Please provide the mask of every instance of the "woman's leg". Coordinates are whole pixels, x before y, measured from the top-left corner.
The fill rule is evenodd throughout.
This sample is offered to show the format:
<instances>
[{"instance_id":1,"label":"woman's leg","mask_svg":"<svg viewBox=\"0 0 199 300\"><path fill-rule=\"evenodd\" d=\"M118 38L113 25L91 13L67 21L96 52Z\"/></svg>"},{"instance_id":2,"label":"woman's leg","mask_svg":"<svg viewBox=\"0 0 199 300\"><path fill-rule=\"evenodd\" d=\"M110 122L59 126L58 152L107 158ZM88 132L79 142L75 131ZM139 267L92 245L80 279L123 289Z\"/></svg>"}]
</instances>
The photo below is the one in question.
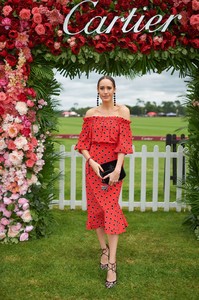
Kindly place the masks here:
<instances>
[{"instance_id":1,"label":"woman's leg","mask_svg":"<svg viewBox=\"0 0 199 300\"><path fill-rule=\"evenodd\" d=\"M101 263L104 264L108 264L108 249L106 244L105 233L103 228L101 227L99 228L97 228L96 231L97 235L100 245L101 249L107 249L107 251L105 251L105 255L102 255L101 258Z\"/></svg>"},{"instance_id":2,"label":"woman's leg","mask_svg":"<svg viewBox=\"0 0 199 300\"><path fill-rule=\"evenodd\" d=\"M118 234L108 234L107 237L108 237L109 247L109 265L110 269L111 267L115 262L116 264L116 260L117 248L119 236ZM111 282L116 280L116 273L114 271L110 270L108 270L107 275L107 281L109 281ZM115 271L115 268L114 269Z\"/></svg>"}]
</instances>

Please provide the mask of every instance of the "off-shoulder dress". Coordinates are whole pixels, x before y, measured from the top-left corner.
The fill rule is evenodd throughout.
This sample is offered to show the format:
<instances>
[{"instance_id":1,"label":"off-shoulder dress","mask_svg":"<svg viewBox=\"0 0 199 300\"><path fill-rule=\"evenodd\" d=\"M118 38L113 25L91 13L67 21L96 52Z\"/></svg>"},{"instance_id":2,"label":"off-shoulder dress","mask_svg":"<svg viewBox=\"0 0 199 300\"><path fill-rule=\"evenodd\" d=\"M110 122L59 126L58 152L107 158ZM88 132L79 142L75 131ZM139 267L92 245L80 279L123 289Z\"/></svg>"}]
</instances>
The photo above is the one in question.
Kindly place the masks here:
<instances>
[{"instance_id":1,"label":"off-shoulder dress","mask_svg":"<svg viewBox=\"0 0 199 300\"><path fill-rule=\"evenodd\" d=\"M81 150L88 150L91 157L100 164L108 162L117 159L118 153L123 153L125 154L132 153L132 134L130 126L130 121L122 117L114 116L93 116L89 117L85 117L78 142L75 147L81 154ZM86 184L87 210L88 214L86 226L87 230L96 229L100 227L104 228L105 233L110 234L119 234L123 233L128 225L125 217L120 207L118 202L122 185L122 181L117 182L115 186L110 186L103 183L101 179L97 176L87 162L86 165Z\"/></svg>"}]
</instances>

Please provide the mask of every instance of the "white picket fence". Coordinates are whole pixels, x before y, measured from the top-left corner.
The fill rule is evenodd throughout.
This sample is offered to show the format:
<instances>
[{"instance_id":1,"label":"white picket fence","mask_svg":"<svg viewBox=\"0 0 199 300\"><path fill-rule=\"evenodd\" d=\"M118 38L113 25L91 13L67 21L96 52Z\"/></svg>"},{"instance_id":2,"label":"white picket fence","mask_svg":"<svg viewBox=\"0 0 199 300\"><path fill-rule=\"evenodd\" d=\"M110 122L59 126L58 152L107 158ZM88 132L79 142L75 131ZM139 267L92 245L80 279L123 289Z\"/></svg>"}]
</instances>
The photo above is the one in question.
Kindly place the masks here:
<instances>
[{"instance_id":1,"label":"white picket fence","mask_svg":"<svg viewBox=\"0 0 199 300\"><path fill-rule=\"evenodd\" d=\"M143 144L141 152L136 152L134 147L134 153L126 156L130 159L125 159L125 168L129 168L129 175L124 181L128 180L128 199L123 199L122 190L120 196L119 201L121 208L128 208L129 211L133 211L135 208L139 208L142 212L149 208L153 211L157 211L160 208L166 211L174 208L177 212L181 211L184 206L180 202L183 190L180 187L180 183L185 179L183 175L183 166L184 148L179 145L177 151L178 152L172 152L170 146L166 146L165 152L160 152L157 144L151 153L147 151L147 146ZM58 205L60 209L64 209L65 206L69 206L72 209L79 207L86 211L85 171L85 160L81 154L74 150L74 146L72 146L70 152L65 152L65 148L62 144L60 147L60 159L59 166L61 175L59 179L59 199L53 201L51 206ZM175 187L175 199L170 200L170 194L172 182L170 178L172 166L172 159L176 157L177 163L177 184ZM135 199L135 174L137 170L136 165L136 159L141 159L140 199ZM147 163L149 158L152 159L152 171L151 169L152 177L152 199L148 199L147 192ZM161 159L164 159L164 180L163 178L164 199L158 199L159 179L159 168ZM82 176L81 182L77 182L76 176L77 164L77 157L81 157L82 163L81 162ZM70 200L65 199L65 176L70 177ZM81 200L76 200L76 190L77 186L81 186L82 196ZM65 158L70 158L70 169L66 171L65 164ZM127 161L129 162L129 166L127 165Z\"/></svg>"}]
</instances>

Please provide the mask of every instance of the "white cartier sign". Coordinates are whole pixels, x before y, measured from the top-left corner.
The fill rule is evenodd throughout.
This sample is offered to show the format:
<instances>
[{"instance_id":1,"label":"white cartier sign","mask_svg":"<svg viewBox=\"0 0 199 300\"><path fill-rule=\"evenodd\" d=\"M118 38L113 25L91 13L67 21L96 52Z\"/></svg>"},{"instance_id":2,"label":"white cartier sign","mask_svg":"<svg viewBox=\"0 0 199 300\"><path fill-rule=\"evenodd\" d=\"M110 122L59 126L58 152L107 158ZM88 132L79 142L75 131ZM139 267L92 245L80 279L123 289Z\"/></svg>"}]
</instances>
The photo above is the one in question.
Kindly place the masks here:
<instances>
[{"instance_id":1,"label":"white cartier sign","mask_svg":"<svg viewBox=\"0 0 199 300\"><path fill-rule=\"evenodd\" d=\"M104 25L107 18L106 16L96 16L91 19L85 26L84 28L77 32L70 32L68 29L68 25L73 14L78 8L82 4L87 2L91 2L95 8L99 1L95 1L87 0L81 2L72 8L69 14L66 16L63 27L64 32L69 35L74 35L79 34L83 32L89 35L94 33L99 34L103 33L107 34L110 33L116 22L120 19L124 24L121 30L122 30L123 33L127 33L132 32L137 33L146 30L149 32L154 32L158 31L165 32L173 20L177 18L180 19L183 17L179 14L175 15L170 15L166 21L163 24L159 25L163 18L163 16L158 14L150 18L146 23L146 24L141 26L141 24L145 17L145 15L141 15L139 19L137 21L132 27L127 29L128 26L133 19L136 15L137 8L133 8L129 14L126 18L119 16L114 16L113 20L110 23L105 29L101 29ZM92 23L95 19L101 20L99 24L94 30L90 31L89 32L89 28ZM148 7L144 7L143 10L146 11Z\"/></svg>"}]
</instances>

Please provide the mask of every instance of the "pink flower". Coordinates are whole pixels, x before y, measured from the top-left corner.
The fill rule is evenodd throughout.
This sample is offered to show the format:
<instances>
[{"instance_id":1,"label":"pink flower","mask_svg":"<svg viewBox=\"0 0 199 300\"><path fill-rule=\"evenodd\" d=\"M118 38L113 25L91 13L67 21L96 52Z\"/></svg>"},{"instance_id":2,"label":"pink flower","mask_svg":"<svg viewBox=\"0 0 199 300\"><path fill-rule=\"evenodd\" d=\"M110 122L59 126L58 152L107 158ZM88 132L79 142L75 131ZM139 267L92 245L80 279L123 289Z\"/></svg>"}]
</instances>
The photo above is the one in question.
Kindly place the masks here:
<instances>
[{"instance_id":1,"label":"pink flower","mask_svg":"<svg viewBox=\"0 0 199 300\"><path fill-rule=\"evenodd\" d=\"M7 132L9 136L9 137L13 138L17 136L18 132L18 128L14 125L10 125L8 128Z\"/></svg>"},{"instance_id":2,"label":"pink flower","mask_svg":"<svg viewBox=\"0 0 199 300\"><path fill-rule=\"evenodd\" d=\"M30 168L32 168L34 166L35 162L34 160L30 159L29 158L26 162L26 166Z\"/></svg>"},{"instance_id":3,"label":"pink flower","mask_svg":"<svg viewBox=\"0 0 199 300\"><path fill-rule=\"evenodd\" d=\"M12 238L17 236L18 235L20 231L17 226L10 226L8 230L8 237L12 237Z\"/></svg>"},{"instance_id":4,"label":"pink flower","mask_svg":"<svg viewBox=\"0 0 199 300\"><path fill-rule=\"evenodd\" d=\"M42 35L45 34L45 28L42 24L38 24L35 28L35 30L38 35Z\"/></svg>"},{"instance_id":5,"label":"pink flower","mask_svg":"<svg viewBox=\"0 0 199 300\"><path fill-rule=\"evenodd\" d=\"M8 205L12 203L12 200L10 198L6 197L4 197L3 200L4 204Z\"/></svg>"},{"instance_id":6,"label":"pink flower","mask_svg":"<svg viewBox=\"0 0 199 300\"><path fill-rule=\"evenodd\" d=\"M26 204L23 204L22 208L25 212L29 207L29 203L24 203Z\"/></svg>"},{"instance_id":7,"label":"pink flower","mask_svg":"<svg viewBox=\"0 0 199 300\"><path fill-rule=\"evenodd\" d=\"M21 234L20 237L20 241L24 241L28 240L29 235L27 234L29 233L25 232Z\"/></svg>"},{"instance_id":8,"label":"pink flower","mask_svg":"<svg viewBox=\"0 0 199 300\"><path fill-rule=\"evenodd\" d=\"M199 10L199 1L197 0L193 0L192 3L192 9L196 11Z\"/></svg>"},{"instance_id":9,"label":"pink flower","mask_svg":"<svg viewBox=\"0 0 199 300\"><path fill-rule=\"evenodd\" d=\"M17 211L16 214L17 216L21 217L23 215L23 211Z\"/></svg>"},{"instance_id":10,"label":"pink flower","mask_svg":"<svg viewBox=\"0 0 199 300\"><path fill-rule=\"evenodd\" d=\"M12 10L12 7L8 5L7 5L3 7L3 12L4 16L8 16Z\"/></svg>"},{"instance_id":11,"label":"pink flower","mask_svg":"<svg viewBox=\"0 0 199 300\"><path fill-rule=\"evenodd\" d=\"M10 224L10 222L7 218L3 218L0 220L1 224L5 226Z\"/></svg>"},{"instance_id":12,"label":"pink flower","mask_svg":"<svg viewBox=\"0 0 199 300\"><path fill-rule=\"evenodd\" d=\"M190 18L190 24L195 28L198 30L199 30L199 14L195 15L192 15Z\"/></svg>"},{"instance_id":13,"label":"pink flower","mask_svg":"<svg viewBox=\"0 0 199 300\"><path fill-rule=\"evenodd\" d=\"M49 12L48 18L50 23L53 24L62 24L63 22L63 17L57 9L53 9L53 10Z\"/></svg>"},{"instance_id":14,"label":"pink flower","mask_svg":"<svg viewBox=\"0 0 199 300\"><path fill-rule=\"evenodd\" d=\"M42 15L39 13L35 13L33 16L33 21L38 24L42 23Z\"/></svg>"},{"instance_id":15,"label":"pink flower","mask_svg":"<svg viewBox=\"0 0 199 300\"><path fill-rule=\"evenodd\" d=\"M2 21L1 22L4 27L5 25L5 29L9 29L11 25L11 19L6 17L7 18L2 19Z\"/></svg>"},{"instance_id":16,"label":"pink flower","mask_svg":"<svg viewBox=\"0 0 199 300\"><path fill-rule=\"evenodd\" d=\"M28 203L28 200L25 198L19 198L18 203L24 205L22 204Z\"/></svg>"},{"instance_id":17,"label":"pink flower","mask_svg":"<svg viewBox=\"0 0 199 300\"><path fill-rule=\"evenodd\" d=\"M21 217L23 220L23 221L27 223L31 221L32 219L31 215L30 210L25 210L27 211L24 211Z\"/></svg>"},{"instance_id":18,"label":"pink flower","mask_svg":"<svg viewBox=\"0 0 199 300\"><path fill-rule=\"evenodd\" d=\"M5 218L10 218L11 214L12 216L12 211L9 211L5 209L3 211L3 216L7 217Z\"/></svg>"},{"instance_id":19,"label":"pink flower","mask_svg":"<svg viewBox=\"0 0 199 300\"><path fill-rule=\"evenodd\" d=\"M54 45L54 47L56 50L60 49L61 44L59 42L55 42Z\"/></svg>"},{"instance_id":20,"label":"pink flower","mask_svg":"<svg viewBox=\"0 0 199 300\"><path fill-rule=\"evenodd\" d=\"M0 92L0 101L4 101L6 98L6 94L4 92Z\"/></svg>"},{"instance_id":21,"label":"pink flower","mask_svg":"<svg viewBox=\"0 0 199 300\"><path fill-rule=\"evenodd\" d=\"M25 8L21 10L19 14L19 17L24 20L29 20L31 15L31 11L29 9L25 9Z\"/></svg>"},{"instance_id":22,"label":"pink flower","mask_svg":"<svg viewBox=\"0 0 199 300\"><path fill-rule=\"evenodd\" d=\"M28 232L32 231L34 227L31 225L30 226L26 226L25 231Z\"/></svg>"},{"instance_id":23,"label":"pink flower","mask_svg":"<svg viewBox=\"0 0 199 300\"><path fill-rule=\"evenodd\" d=\"M34 102L30 100L28 100L27 103L28 107L33 107L34 106Z\"/></svg>"},{"instance_id":24,"label":"pink flower","mask_svg":"<svg viewBox=\"0 0 199 300\"><path fill-rule=\"evenodd\" d=\"M40 13L39 12L39 8L38 7L34 7L32 10L32 14Z\"/></svg>"}]
</instances>

